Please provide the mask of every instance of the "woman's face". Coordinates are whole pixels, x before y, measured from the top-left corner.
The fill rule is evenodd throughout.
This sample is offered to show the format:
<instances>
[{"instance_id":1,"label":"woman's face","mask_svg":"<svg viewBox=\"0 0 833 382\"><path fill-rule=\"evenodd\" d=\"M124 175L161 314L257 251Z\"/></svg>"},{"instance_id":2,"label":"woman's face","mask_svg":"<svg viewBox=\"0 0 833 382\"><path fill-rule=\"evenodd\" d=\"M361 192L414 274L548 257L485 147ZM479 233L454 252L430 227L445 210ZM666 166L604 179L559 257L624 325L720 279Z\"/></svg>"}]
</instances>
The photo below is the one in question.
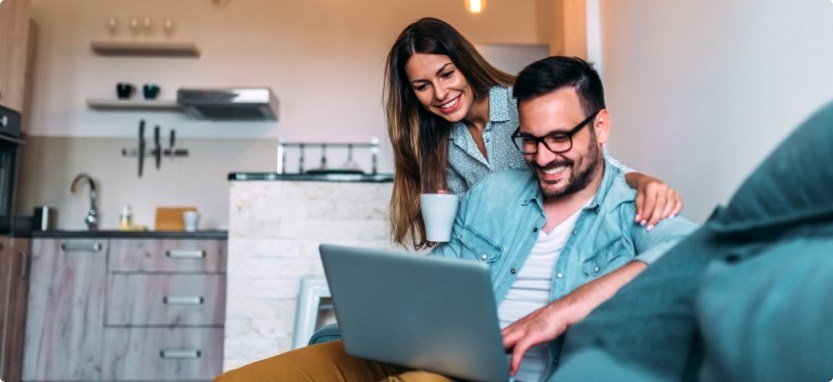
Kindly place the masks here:
<instances>
[{"instance_id":1,"label":"woman's face","mask_svg":"<svg viewBox=\"0 0 833 382\"><path fill-rule=\"evenodd\" d=\"M419 101L426 109L450 122L456 122L466 119L474 101L474 93L467 80L446 55L416 53L406 62L405 69L409 83Z\"/></svg>"}]
</instances>

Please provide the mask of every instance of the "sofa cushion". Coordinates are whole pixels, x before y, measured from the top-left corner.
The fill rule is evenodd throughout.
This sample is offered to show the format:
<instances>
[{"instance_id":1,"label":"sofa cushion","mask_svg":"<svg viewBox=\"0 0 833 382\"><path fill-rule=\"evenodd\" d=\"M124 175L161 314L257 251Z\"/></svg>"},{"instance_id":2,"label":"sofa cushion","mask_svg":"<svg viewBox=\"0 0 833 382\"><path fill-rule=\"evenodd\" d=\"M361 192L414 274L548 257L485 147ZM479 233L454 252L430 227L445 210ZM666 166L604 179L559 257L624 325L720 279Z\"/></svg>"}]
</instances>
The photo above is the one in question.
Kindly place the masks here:
<instances>
[{"instance_id":1,"label":"sofa cushion","mask_svg":"<svg viewBox=\"0 0 833 382\"><path fill-rule=\"evenodd\" d=\"M828 381L833 375L833 328L830 324L833 310L829 295L833 287L833 223L825 226L806 227L766 247L746 261L732 262L715 261L710 266L703 281L696 303L697 320L704 340L705 359L700 379L706 381Z\"/></svg>"},{"instance_id":2,"label":"sofa cushion","mask_svg":"<svg viewBox=\"0 0 833 382\"><path fill-rule=\"evenodd\" d=\"M833 217L833 132L833 101L815 113L801 125L758 167L733 196L728 206L709 223L717 232L725 234L747 234L762 237L771 237L803 224L810 224Z\"/></svg>"}]
</instances>

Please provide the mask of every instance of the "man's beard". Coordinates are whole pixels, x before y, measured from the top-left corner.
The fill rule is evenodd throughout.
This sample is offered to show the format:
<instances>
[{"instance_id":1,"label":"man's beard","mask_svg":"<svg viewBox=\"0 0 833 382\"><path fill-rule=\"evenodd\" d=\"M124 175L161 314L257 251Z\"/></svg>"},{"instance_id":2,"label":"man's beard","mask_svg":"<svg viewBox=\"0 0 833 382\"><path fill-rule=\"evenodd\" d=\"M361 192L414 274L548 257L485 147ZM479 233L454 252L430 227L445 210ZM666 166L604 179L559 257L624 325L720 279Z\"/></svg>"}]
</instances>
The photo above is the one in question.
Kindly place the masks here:
<instances>
[{"instance_id":1,"label":"man's beard","mask_svg":"<svg viewBox=\"0 0 833 382\"><path fill-rule=\"evenodd\" d=\"M540 167L533 162L534 167L541 170L564 165L570 167L571 171L570 179L554 184L545 184L539 180L539 186L545 199L561 197L575 193L587 187L592 181L595 173L599 166L603 165L603 158L596 139L595 133L591 130L591 138L587 149L588 154L580 158L577 163L571 160L558 161L554 161L544 167Z\"/></svg>"}]
</instances>

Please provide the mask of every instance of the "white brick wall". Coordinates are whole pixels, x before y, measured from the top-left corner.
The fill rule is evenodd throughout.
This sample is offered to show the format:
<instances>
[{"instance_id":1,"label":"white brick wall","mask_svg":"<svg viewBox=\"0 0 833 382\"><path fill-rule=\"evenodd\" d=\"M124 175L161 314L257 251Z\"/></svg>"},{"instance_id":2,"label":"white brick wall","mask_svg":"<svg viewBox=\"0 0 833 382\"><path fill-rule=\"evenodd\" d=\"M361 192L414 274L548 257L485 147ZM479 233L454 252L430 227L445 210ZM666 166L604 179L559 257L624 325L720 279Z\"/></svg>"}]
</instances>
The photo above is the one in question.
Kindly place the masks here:
<instances>
[{"instance_id":1,"label":"white brick wall","mask_svg":"<svg viewBox=\"0 0 833 382\"><path fill-rule=\"evenodd\" d=\"M325 243L381 248L394 248L389 239L388 205L392 188L391 183L345 183L323 182L258 181L252 182L231 182L230 195L230 212L227 293L223 370L229 370L291 349L296 304L302 278L310 276L324 277L318 251L318 244Z\"/></svg>"}]
</instances>

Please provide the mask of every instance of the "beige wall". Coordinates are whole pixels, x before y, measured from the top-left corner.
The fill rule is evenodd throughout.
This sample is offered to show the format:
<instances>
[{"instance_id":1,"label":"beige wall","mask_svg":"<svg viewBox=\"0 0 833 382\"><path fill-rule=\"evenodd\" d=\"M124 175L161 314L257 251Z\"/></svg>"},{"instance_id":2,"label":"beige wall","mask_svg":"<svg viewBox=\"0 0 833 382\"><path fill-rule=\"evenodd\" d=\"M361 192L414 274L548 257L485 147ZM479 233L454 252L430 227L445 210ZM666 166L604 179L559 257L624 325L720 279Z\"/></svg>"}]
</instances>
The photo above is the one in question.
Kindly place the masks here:
<instances>
[{"instance_id":1,"label":"beige wall","mask_svg":"<svg viewBox=\"0 0 833 382\"><path fill-rule=\"evenodd\" d=\"M40 28L34 83L33 113L30 134L50 136L133 136L139 116L164 126L175 125L183 135L211 137L285 137L289 139L367 139L384 134L381 98L383 67L386 53L399 33L408 24L423 16L439 17L449 22L475 43L538 43L534 0L492 1L481 15L467 14L461 0L392 1L388 0L175 0L33 0L33 16ZM161 98L175 98L175 89L187 86L271 86L280 101L280 121L275 123L196 122L176 113L100 112L85 107L86 97L113 97L115 82L158 83L162 88ZM114 17L120 22L117 40L144 40L131 37L127 24L131 18L149 16L155 24L155 32L148 40L167 41L160 31L160 21L167 17L174 21L176 32L172 40L194 41L203 53L200 58L105 57L92 54L89 45L92 39L110 39L106 26L108 19Z\"/></svg>"},{"instance_id":2,"label":"beige wall","mask_svg":"<svg viewBox=\"0 0 833 382\"><path fill-rule=\"evenodd\" d=\"M386 52L403 27L422 16L436 16L451 23L476 44L538 44L535 0L491 1L481 15L469 15L460 0L393 1L389 0L142 0L32 0L32 16L39 26L28 140L23 157L18 202L18 213L30 214L34 205L48 204L60 208L60 226L79 229L88 204L85 198L69 194L69 182L78 172L87 172L100 181L102 227L115 228L122 203L134 204L137 223L152 225L154 207L164 205L195 205L205 212L204 227L225 227L228 215L227 173L231 171L274 171L276 138L280 136L288 140L365 141L378 136L383 143L380 171L390 172L392 167L381 106L382 72ZM280 121L255 123L194 121L174 112L104 112L87 109L84 101L89 97L111 97L118 81L158 83L163 88L160 98L173 98L175 88L187 86L271 86L280 101ZM151 17L157 28L149 40L165 40L158 25L165 17L174 20L176 31L173 40L195 41L203 54L198 58L104 57L91 53L89 43L95 39L110 39L105 23L112 16L120 22L117 39L131 40L127 24L132 17ZM136 159L120 157L121 147L134 147L139 118L147 119L148 126L161 125L164 132L176 128L180 144L192 150L192 156L169 165L166 161L158 173L148 160L145 178L136 178ZM331 163L345 159L337 153L331 153ZM309 163L317 164L316 153L310 153Z\"/></svg>"},{"instance_id":3,"label":"beige wall","mask_svg":"<svg viewBox=\"0 0 833 382\"><path fill-rule=\"evenodd\" d=\"M566 55L587 58L587 50L586 0L536 0L536 14L538 26L537 33L540 41L549 45L551 55Z\"/></svg>"},{"instance_id":4,"label":"beige wall","mask_svg":"<svg viewBox=\"0 0 833 382\"><path fill-rule=\"evenodd\" d=\"M829 1L762 1L742 0L720 1L685 0L667 1L643 0L601 0L602 56L608 105L612 115L612 136L609 148L616 157L632 167L663 178L680 190L687 204L685 213L699 222L704 220L718 203L725 203L741 182L794 127L833 96L833 4Z\"/></svg>"},{"instance_id":5,"label":"beige wall","mask_svg":"<svg viewBox=\"0 0 833 382\"><path fill-rule=\"evenodd\" d=\"M561 54L570 56L587 57L587 45L586 0L561 0L563 8L564 19L563 38L565 43L564 50Z\"/></svg>"}]
</instances>

